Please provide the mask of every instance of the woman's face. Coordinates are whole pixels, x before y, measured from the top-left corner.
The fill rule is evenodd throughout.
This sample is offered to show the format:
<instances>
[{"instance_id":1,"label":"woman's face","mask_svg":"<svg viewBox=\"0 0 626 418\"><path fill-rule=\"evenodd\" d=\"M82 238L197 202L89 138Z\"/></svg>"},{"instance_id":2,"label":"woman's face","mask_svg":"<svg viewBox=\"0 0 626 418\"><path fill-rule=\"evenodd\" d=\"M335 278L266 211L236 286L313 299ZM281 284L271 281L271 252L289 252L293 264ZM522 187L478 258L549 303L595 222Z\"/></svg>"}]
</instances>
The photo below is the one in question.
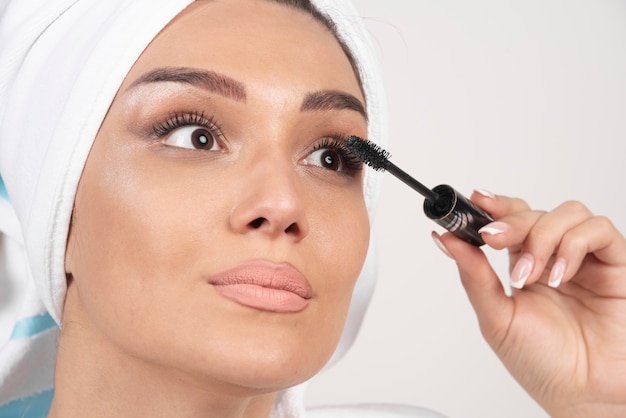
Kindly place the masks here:
<instances>
[{"instance_id":1,"label":"woman's face","mask_svg":"<svg viewBox=\"0 0 626 418\"><path fill-rule=\"evenodd\" d=\"M235 0L226 2L195 2L170 24L147 48L125 79L101 127L81 177L65 266L73 276L66 303L66 326L94 336L112 352L213 383L266 391L293 385L315 374L331 355L340 336L355 282L364 261L369 237L369 225L363 194L361 165L343 151L342 142L349 135L367 136L363 96L348 60L332 35L317 21L300 11L264 1Z\"/></svg>"}]
</instances>

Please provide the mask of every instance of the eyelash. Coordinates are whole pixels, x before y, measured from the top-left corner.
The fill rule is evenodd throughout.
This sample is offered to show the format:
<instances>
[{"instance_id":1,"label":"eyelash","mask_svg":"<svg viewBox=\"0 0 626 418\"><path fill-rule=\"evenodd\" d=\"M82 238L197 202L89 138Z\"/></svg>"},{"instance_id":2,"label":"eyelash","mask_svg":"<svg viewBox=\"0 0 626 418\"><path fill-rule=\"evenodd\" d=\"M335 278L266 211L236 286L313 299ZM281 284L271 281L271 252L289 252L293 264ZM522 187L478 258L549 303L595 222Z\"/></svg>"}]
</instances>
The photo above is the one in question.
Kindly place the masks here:
<instances>
[{"instance_id":1,"label":"eyelash","mask_svg":"<svg viewBox=\"0 0 626 418\"><path fill-rule=\"evenodd\" d=\"M213 117L208 117L202 112L194 111L196 112L178 112L170 114L168 119L153 126L153 132L157 138L163 138L167 136L177 129L182 127L195 125L204 127L218 138L222 138L223 134L220 126ZM336 151L341 158L347 172L355 172L363 169L363 162L358 158L344 145L348 137L341 134L334 134L324 138L313 147L313 152L323 149L330 149Z\"/></svg>"},{"instance_id":2,"label":"eyelash","mask_svg":"<svg viewBox=\"0 0 626 418\"><path fill-rule=\"evenodd\" d=\"M313 151L314 152L321 149L331 149L337 152L342 159L346 169L348 172L352 172L362 170L363 166L363 162L344 144L348 137L340 134L335 134L325 138L319 143L314 146Z\"/></svg>"},{"instance_id":3,"label":"eyelash","mask_svg":"<svg viewBox=\"0 0 626 418\"><path fill-rule=\"evenodd\" d=\"M206 117L204 112L195 112L177 113L171 113L168 119L153 126L153 133L159 138L165 137L175 130L182 127L195 125L204 127L218 138L222 138L223 136L220 125L211 117Z\"/></svg>"}]
</instances>

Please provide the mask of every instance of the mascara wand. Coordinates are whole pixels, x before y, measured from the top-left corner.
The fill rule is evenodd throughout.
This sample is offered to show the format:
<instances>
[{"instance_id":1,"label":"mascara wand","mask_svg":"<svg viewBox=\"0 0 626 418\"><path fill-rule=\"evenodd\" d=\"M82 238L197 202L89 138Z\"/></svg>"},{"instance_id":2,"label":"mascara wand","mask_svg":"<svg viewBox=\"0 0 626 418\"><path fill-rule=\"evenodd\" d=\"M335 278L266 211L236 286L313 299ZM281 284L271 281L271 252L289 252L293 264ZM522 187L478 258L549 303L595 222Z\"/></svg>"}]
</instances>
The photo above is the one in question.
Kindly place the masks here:
<instances>
[{"instance_id":1,"label":"mascara wand","mask_svg":"<svg viewBox=\"0 0 626 418\"><path fill-rule=\"evenodd\" d=\"M468 199L448 185L439 185L431 190L415 179L390 161L390 153L384 150L375 144L352 135L345 142L346 147L358 158L373 169L379 171L388 171L396 177L425 197L423 208L425 215L458 237L476 246L482 246L484 242L478 231L483 226L493 221L491 216L476 206Z\"/></svg>"},{"instance_id":2,"label":"mascara wand","mask_svg":"<svg viewBox=\"0 0 626 418\"><path fill-rule=\"evenodd\" d=\"M387 171L422 195L428 200L435 202L441 197L391 162L389 160L390 156L389 152L372 143L355 136L352 136L346 140L345 144L358 158L377 171Z\"/></svg>"}]
</instances>

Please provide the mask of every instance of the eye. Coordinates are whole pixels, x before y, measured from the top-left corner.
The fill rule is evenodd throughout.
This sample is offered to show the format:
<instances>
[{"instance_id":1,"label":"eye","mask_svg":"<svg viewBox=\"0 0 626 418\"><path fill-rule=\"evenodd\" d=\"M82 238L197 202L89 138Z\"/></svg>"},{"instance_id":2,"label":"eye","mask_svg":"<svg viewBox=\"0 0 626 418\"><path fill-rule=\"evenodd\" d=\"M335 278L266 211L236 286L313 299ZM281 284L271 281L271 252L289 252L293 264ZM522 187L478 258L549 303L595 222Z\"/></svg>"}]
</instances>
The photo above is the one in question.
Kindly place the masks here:
<instances>
[{"instance_id":1,"label":"eye","mask_svg":"<svg viewBox=\"0 0 626 418\"><path fill-rule=\"evenodd\" d=\"M170 115L168 119L152 127L155 135L159 138L162 138L162 143L168 146L196 150L217 151L223 149L220 142L223 138L223 134L218 124L211 118L205 117L204 113L196 112L191 112L187 113L174 113Z\"/></svg>"},{"instance_id":2,"label":"eye","mask_svg":"<svg viewBox=\"0 0 626 418\"><path fill-rule=\"evenodd\" d=\"M182 148L203 150L212 151L220 150L221 148L214 136L208 129L201 126L186 126L173 130L163 144Z\"/></svg>"},{"instance_id":3,"label":"eye","mask_svg":"<svg viewBox=\"0 0 626 418\"><path fill-rule=\"evenodd\" d=\"M337 150L331 149L320 149L311 153L305 160L308 164L318 166L330 170L337 171L341 171L344 167L343 158Z\"/></svg>"},{"instance_id":4,"label":"eye","mask_svg":"<svg viewBox=\"0 0 626 418\"><path fill-rule=\"evenodd\" d=\"M363 163L344 145L344 141L340 138L336 137L325 138L322 142L315 146L312 152L303 160L304 164L320 167L328 170L335 171L347 174L351 174L362 169Z\"/></svg>"}]
</instances>

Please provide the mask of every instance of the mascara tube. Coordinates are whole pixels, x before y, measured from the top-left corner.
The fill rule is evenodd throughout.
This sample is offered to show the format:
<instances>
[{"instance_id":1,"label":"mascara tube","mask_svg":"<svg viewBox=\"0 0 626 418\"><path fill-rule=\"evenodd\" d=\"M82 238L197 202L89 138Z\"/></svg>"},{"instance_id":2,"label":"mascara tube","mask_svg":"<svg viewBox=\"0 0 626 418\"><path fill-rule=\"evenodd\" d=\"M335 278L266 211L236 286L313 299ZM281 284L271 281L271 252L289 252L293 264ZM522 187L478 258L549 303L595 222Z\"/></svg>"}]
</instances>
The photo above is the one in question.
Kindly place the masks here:
<instances>
[{"instance_id":1,"label":"mascara tube","mask_svg":"<svg viewBox=\"0 0 626 418\"><path fill-rule=\"evenodd\" d=\"M493 221L493 218L479 208L461 194L451 187L447 185L438 185L433 190L439 197L434 201L428 199L424 200L423 208L426 216L456 236L474 245L479 246L485 244L478 231L483 226Z\"/></svg>"}]
</instances>

